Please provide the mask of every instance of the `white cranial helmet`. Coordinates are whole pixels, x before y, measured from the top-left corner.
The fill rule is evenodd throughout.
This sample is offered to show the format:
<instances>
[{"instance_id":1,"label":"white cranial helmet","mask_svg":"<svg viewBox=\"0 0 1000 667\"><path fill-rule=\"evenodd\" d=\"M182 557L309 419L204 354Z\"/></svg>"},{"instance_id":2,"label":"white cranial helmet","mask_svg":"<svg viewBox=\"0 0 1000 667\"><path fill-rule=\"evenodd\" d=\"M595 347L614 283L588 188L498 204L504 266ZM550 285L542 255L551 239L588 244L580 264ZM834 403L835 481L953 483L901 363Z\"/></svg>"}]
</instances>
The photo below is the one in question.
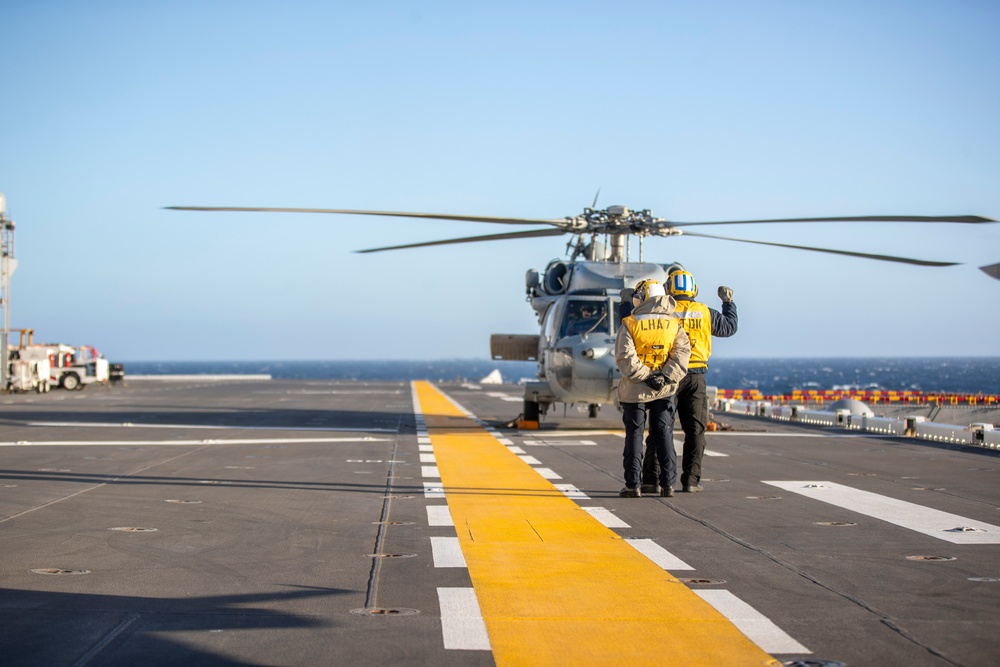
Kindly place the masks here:
<instances>
[{"instance_id":1,"label":"white cranial helmet","mask_svg":"<svg viewBox=\"0 0 1000 667\"><path fill-rule=\"evenodd\" d=\"M664 286L657 281L653 280L643 280L638 282L633 293L633 305L637 306L646 300L653 297L666 295Z\"/></svg>"}]
</instances>

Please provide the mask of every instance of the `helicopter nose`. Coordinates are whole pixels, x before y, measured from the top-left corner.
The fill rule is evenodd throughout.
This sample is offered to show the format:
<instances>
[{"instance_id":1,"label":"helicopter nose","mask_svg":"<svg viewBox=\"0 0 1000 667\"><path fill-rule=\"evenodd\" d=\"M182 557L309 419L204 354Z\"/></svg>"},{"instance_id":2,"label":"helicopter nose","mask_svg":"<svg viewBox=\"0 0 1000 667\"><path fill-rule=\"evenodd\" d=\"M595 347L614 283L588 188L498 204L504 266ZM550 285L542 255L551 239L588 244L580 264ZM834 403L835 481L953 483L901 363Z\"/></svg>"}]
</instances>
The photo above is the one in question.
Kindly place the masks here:
<instances>
[{"instance_id":1,"label":"helicopter nose","mask_svg":"<svg viewBox=\"0 0 1000 667\"><path fill-rule=\"evenodd\" d=\"M604 343L595 343L584 343L576 346L574 350L576 361L574 365L576 369L574 374L578 377L596 378L597 377L606 378L609 369L617 369L612 346Z\"/></svg>"},{"instance_id":2,"label":"helicopter nose","mask_svg":"<svg viewBox=\"0 0 1000 667\"><path fill-rule=\"evenodd\" d=\"M613 342L605 341L604 342L582 343L575 348L574 362L572 366L572 387L577 396L589 396L587 400L600 401L607 401L610 397L617 380L620 376L613 351Z\"/></svg>"}]
</instances>

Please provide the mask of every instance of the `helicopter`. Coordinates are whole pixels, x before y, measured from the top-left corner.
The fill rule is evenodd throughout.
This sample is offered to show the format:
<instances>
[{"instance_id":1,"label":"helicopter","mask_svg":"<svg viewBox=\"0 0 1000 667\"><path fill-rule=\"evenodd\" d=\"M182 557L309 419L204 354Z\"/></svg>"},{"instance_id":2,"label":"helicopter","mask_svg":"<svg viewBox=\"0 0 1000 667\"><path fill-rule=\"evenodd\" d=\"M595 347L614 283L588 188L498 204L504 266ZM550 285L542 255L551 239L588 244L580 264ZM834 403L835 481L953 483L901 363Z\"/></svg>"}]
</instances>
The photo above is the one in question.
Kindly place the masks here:
<instances>
[{"instance_id":1,"label":"helicopter","mask_svg":"<svg viewBox=\"0 0 1000 667\"><path fill-rule=\"evenodd\" d=\"M686 229L701 226L772 223L882 222L982 224L996 222L989 218L970 215L946 216L916 216L894 215L689 222L677 222L655 217L649 209L635 210L621 204L598 209L595 203L580 214L559 219L522 218L365 210L239 207L170 206L168 210L332 214L395 217L518 225L544 225L536 229L364 249L354 252L369 253L443 245L569 235L566 259L551 260L543 271L527 270L525 281L526 299L536 314L540 330L537 334L492 334L490 342L491 358L497 360L536 361L537 379L526 382L521 423L534 424L556 403L586 405L589 417L597 417L601 405L614 404L620 374L616 366L614 348L621 292L642 280L656 280L664 284L669 274L684 267L678 263L663 264L643 260L643 240L652 237L692 236L932 267L954 266L959 263L928 260L721 236ZM637 261L631 260L632 238L639 240ZM980 267L995 278L996 267Z\"/></svg>"}]
</instances>

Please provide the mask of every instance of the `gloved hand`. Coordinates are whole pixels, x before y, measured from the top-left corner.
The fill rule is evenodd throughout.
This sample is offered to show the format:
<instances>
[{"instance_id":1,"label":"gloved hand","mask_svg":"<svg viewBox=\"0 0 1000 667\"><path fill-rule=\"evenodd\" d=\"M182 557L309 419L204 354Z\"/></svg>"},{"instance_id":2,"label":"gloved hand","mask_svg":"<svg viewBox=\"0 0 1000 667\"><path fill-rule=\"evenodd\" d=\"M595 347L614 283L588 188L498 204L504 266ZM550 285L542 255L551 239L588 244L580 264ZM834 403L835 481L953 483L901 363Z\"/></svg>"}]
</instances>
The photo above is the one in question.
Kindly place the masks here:
<instances>
[{"instance_id":1,"label":"gloved hand","mask_svg":"<svg viewBox=\"0 0 1000 667\"><path fill-rule=\"evenodd\" d=\"M634 293L634 289L626 287L620 291L620 298L622 303L631 303L632 298Z\"/></svg>"},{"instance_id":2,"label":"gloved hand","mask_svg":"<svg viewBox=\"0 0 1000 667\"><path fill-rule=\"evenodd\" d=\"M729 303L733 301L733 297L734 293L732 289L726 286L720 286L718 289L718 295L723 303Z\"/></svg>"},{"instance_id":3,"label":"gloved hand","mask_svg":"<svg viewBox=\"0 0 1000 667\"><path fill-rule=\"evenodd\" d=\"M654 372L649 375L644 381L644 383L655 391L661 390L667 383L667 378L662 373Z\"/></svg>"}]
</instances>

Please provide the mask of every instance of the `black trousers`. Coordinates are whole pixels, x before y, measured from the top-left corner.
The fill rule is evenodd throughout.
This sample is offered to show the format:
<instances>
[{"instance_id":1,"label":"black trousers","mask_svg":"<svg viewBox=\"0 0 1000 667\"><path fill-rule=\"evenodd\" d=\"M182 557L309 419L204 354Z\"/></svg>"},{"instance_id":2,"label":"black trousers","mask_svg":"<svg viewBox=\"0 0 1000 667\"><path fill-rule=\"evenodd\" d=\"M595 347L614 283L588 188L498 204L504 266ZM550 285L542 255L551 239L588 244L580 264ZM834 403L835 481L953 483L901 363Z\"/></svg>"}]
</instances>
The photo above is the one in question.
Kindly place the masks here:
<instances>
[{"instance_id":1,"label":"black trousers","mask_svg":"<svg viewBox=\"0 0 1000 667\"><path fill-rule=\"evenodd\" d=\"M626 433L623 455L624 478L627 487L634 488L639 486L643 475L643 435L647 419L647 409L649 414L649 433L646 450L646 456L651 457L658 465L655 479L659 478L660 487L673 486L676 481L676 456L672 435L675 411L673 396L645 403L622 403L624 424Z\"/></svg>"},{"instance_id":2,"label":"black trousers","mask_svg":"<svg viewBox=\"0 0 1000 667\"><path fill-rule=\"evenodd\" d=\"M705 375L688 373L681 381L674 399L676 403L676 413L685 436L683 446L680 481L682 486L697 486L701 480L702 464L706 443L705 433L708 415L707 393ZM655 485L659 477L658 462L648 446L643 461L642 483L646 485Z\"/></svg>"}]
</instances>

